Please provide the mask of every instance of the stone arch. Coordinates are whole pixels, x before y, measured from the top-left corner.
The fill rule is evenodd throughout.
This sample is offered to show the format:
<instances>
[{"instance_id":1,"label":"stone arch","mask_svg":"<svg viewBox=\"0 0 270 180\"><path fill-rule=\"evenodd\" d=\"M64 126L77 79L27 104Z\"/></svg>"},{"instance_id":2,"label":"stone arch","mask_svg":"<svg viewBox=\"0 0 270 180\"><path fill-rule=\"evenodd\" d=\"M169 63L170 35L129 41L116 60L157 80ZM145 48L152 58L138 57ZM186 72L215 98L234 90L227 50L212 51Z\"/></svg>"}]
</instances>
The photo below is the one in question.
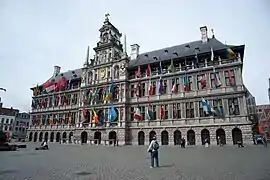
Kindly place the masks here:
<instances>
[{"instance_id":1,"label":"stone arch","mask_svg":"<svg viewBox=\"0 0 270 180\"><path fill-rule=\"evenodd\" d=\"M233 145L237 144L238 141L243 142L242 136L242 132L241 129L237 128L233 128L235 129L232 129L232 133Z\"/></svg>"},{"instance_id":2,"label":"stone arch","mask_svg":"<svg viewBox=\"0 0 270 180\"><path fill-rule=\"evenodd\" d=\"M73 132L70 132L69 135L69 143L72 143Z\"/></svg>"},{"instance_id":3,"label":"stone arch","mask_svg":"<svg viewBox=\"0 0 270 180\"><path fill-rule=\"evenodd\" d=\"M101 144L101 137L102 135L100 131L96 131L94 134L94 139L95 139L94 143L97 144Z\"/></svg>"},{"instance_id":4,"label":"stone arch","mask_svg":"<svg viewBox=\"0 0 270 180\"><path fill-rule=\"evenodd\" d=\"M38 137L38 133L36 131L34 134L34 142L36 142Z\"/></svg>"},{"instance_id":5,"label":"stone arch","mask_svg":"<svg viewBox=\"0 0 270 180\"><path fill-rule=\"evenodd\" d=\"M153 139L154 136L156 136L156 132L155 131L151 131L149 134L149 145Z\"/></svg>"},{"instance_id":6,"label":"stone arch","mask_svg":"<svg viewBox=\"0 0 270 180\"><path fill-rule=\"evenodd\" d=\"M217 145L225 145L226 143L226 134L224 130L225 129L220 128L216 130L216 137Z\"/></svg>"},{"instance_id":7,"label":"stone arch","mask_svg":"<svg viewBox=\"0 0 270 180\"><path fill-rule=\"evenodd\" d=\"M43 132L40 132L39 135L39 142L42 142L43 138Z\"/></svg>"},{"instance_id":8,"label":"stone arch","mask_svg":"<svg viewBox=\"0 0 270 180\"><path fill-rule=\"evenodd\" d=\"M210 133L208 129L203 129L201 132L201 139L202 145L205 145L206 142L210 144Z\"/></svg>"},{"instance_id":9,"label":"stone arch","mask_svg":"<svg viewBox=\"0 0 270 180\"><path fill-rule=\"evenodd\" d=\"M120 66L116 65L114 67L114 78L117 79L119 78L119 67Z\"/></svg>"},{"instance_id":10,"label":"stone arch","mask_svg":"<svg viewBox=\"0 0 270 180\"><path fill-rule=\"evenodd\" d=\"M108 136L109 140L115 140L113 141L114 142L110 141L110 144L114 143L114 145L116 145L117 135L118 134L114 131L110 131L109 134L109 138Z\"/></svg>"},{"instance_id":11,"label":"stone arch","mask_svg":"<svg viewBox=\"0 0 270 180\"><path fill-rule=\"evenodd\" d=\"M174 145L181 145L181 131L180 130L176 130L175 132L174 130Z\"/></svg>"},{"instance_id":12,"label":"stone arch","mask_svg":"<svg viewBox=\"0 0 270 180\"><path fill-rule=\"evenodd\" d=\"M164 145L168 145L169 143L169 138L168 131L164 130L161 132L161 144Z\"/></svg>"},{"instance_id":13,"label":"stone arch","mask_svg":"<svg viewBox=\"0 0 270 180\"><path fill-rule=\"evenodd\" d=\"M63 131L62 138L63 143L65 143L67 138L67 134L68 133L64 132Z\"/></svg>"},{"instance_id":14,"label":"stone arch","mask_svg":"<svg viewBox=\"0 0 270 180\"><path fill-rule=\"evenodd\" d=\"M47 132L45 132L44 140L47 141L48 141L48 139L49 133Z\"/></svg>"},{"instance_id":15,"label":"stone arch","mask_svg":"<svg viewBox=\"0 0 270 180\"><path fill-rule=\"evenodd\" d=\"M56 142L60 142L60 138L61 138L60 132L57 132L56 135Z\"/></svg>"},{"instance_id":16,"label":"stone arch","mask_svg":"<svg viewBox=\"0 0 270 180\"><path fill-rule=\"evenodd\" d=\"M31 142L33 138L33 132L31 132L29 133L29 137L28 141L30 141Z\"/></svg>"},{"instance_id":17,"label":"stone arch","mask_svg":"<svg viewBox=\"0 0 270 180\"><path fill-rule=\"evenodd\" d=\"M187 131L187 139L188 145L196 145L195 134L194 130L191 129Z\"/></svg>"},{"instance_id":18,"label":"stone arch","mask_svg":"<svg viewBox=\"0 0 270 180\"><path fill-rule=\"evenodd\" d=\"M85 131L84 130L81 134L81 142L82 144L87 143L88 133Z\"/></svg>"},{"instance_id":19,"label":"stone arch","mask_svg":"<svg viewBox=\"0 0 270 180\"><path fill-rule=\"evenodd\" d=\"M138 134L138 145L145 145L145 133L143 131L139 131Z\"/></svg>"},{"instance_id":20,"label":"stone arch","mask_svg":"<svg viewBox=\"0 0 270 180\"><path fill-rule=\"evenodd\" d=\"M50 137L50 142L54 142L54 132L51 132Z\"/></svg>"}]
</instances>

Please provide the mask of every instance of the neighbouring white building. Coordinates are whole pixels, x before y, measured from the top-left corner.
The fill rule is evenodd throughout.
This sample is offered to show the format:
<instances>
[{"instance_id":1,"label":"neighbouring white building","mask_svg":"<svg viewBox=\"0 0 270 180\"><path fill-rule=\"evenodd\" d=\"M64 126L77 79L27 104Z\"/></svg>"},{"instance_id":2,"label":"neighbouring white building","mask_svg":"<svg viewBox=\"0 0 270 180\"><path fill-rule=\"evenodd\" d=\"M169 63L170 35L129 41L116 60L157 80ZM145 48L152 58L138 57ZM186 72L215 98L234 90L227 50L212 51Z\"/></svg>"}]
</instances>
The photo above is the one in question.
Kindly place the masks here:
<instances>
[{"instance_id":1,"label":"neighbouring white building","mask_svg":"<svg viewBox=\"0 0 270 180\"><path fill-rule=\"evenodd\" d=\"M20 140L21 139L22 139L26 138L27 134L27 130L29 126L30 116L28 113L22 112L23 113L18 113L15 118L13 133L13 137Z\"/></svg>"}]
</instances>

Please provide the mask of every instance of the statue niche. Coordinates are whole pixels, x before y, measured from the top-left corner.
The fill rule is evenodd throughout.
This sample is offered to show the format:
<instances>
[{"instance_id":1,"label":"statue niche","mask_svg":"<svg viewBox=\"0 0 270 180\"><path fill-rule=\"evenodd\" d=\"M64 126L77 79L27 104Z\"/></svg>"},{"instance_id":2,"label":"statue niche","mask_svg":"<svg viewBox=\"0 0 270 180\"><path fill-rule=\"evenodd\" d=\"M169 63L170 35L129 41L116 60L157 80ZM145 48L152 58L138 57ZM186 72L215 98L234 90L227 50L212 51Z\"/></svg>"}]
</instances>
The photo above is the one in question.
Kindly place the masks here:
<instances>
[{"instance_id":1,"label":"statue niche","mask_svg":"<svg viewBox=\"0 0 270 180\"><path fill-rule=\"evenodd\" d=\"M114 78L117 79L119 78L119 66L117 64L114 68Z\"/></svg>"},{"instance_id":2,"label":"statue niche","mask_svg":"<svg viewBox=\"0 0 270 180\"><path fill-rule=\"evenodd\" d=\"M108 33L104 33L102 37L102 43L107 43L108 41Z\"/></svg>"},{"instance_id":3,"label":"statue niche","mask_svg":"<svg viewBox=\"0 0 270 180\"><path fill-rule=\"evenodd\" d=\"M91 84L93 79L93 72L91 71L89 72L88 73L88 84Z\"/></svg>"}]
</instances>

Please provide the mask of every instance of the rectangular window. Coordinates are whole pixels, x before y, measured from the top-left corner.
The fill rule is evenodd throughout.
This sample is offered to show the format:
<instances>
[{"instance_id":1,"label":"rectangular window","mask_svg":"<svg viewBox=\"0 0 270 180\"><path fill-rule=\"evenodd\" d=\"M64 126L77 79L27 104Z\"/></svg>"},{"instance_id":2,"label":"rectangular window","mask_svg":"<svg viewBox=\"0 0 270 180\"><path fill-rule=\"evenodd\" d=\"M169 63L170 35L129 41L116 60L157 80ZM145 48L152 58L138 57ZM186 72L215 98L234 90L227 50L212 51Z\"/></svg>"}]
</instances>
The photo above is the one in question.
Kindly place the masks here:
<instances>
[{"instance_id":1,"label":"rectangular window","mask_svg":"<svg viewBox=\"0 0 270 180\"><path fill-rule=\"evenodd\" d=\"M11 119L10 124L13 124L13 119Z\"/></svg>"},{"instance_id":2,"label":"rectangular window","mask_svg":"<svg viewBox=\"0 0 270 180\"><path fill-rule=\"evenodd\" d=\"M152 105L153 116L153 120L156 120L157 119L156 112L156 105Z\"/></svg>"},{"instance_id":3,"label":"rectangular window","mask_svg":"<svg viewBox=\"0 0 270 180\"><path fill-rule=\"evenodd\" d=\"M194 118L194 103L192 102L187 102L186 105L186 118Z\"/></svg>"},{"instance_id":4,"label":"rectangular window","mask_svg":"<svg viewBox=\"0 0 270 180\"><path fill-rule=\"evenodd\" d=\"M181 119L181 107L180 103L175 103L173 104L173 108L172 113L173 111L172 118L175 119Z\"/></svg>"},{"instance_id":5,"label":"rectangular window","mask_svg":"<svg viewBox=\"0 0 270 180\"><path fill-rule=\"evenodd\" d=\"M166 94L167 94L167 80L163 80L163 86L164 90L163 93Z\"/></svg>"},{"instance_id":6,"label":"rectangular window","mask_svg":"<svg viewBox=\"0 0 270 180\"><path fill-rule=\"evenodd\" d=\"M4 124L4 118L2 118L1 123Z\"/></svg>"},{"instance_id":7,"label":"rectangular window","mask_svg":"<svg viewBox=\"0 0 270 180\"><path fill-rule=\"evenodd\" d=\"M16 121L16 126L18 126L19 125L19 121Z\"/></svg>"},{"instance_id":8,"label":"rectangular window","mask_svg":"<svg viewBox=\"0 0 270 180\"><path fill-rule=\"evenodd\" d=\"M131 89L130 93L131 91L131 96L132 98L135 97L135 89L136 91L134 84L131 85Z\"/></svg>"},{"instance_id":9,"label":"rectangular window","mask_svg":"<svg viewBox=\"0 0 270 180\"><path fill-rule=\"evenodd\" d=\"M240 115L239 108L238 99L236 98L232 98L228 99L229 114L230 115Z\"/></svg>"},{"instance_id":10,"label":"rectangular window","mask_svg":"<svg viewBox=\"0 0 270 180\"><path fill-rule=\"evenodd\" d=\"M131 114L130 112L130 121L133 121L134 119L134 113L135 109L136 108L132 107L130 109Z\"/></svg>"},{"instance_id":11,"label":"rectangular window","mask_svg":"<svg viewBox=\"0 0 270 180\"><path fill-rule=\"evenodd\" d=\"M176 86L176 92L178 92L180 88L179 80L181 79L178 78L173 79L175 80Z\"/></svg>"},{"instance_id":12,"label":"rectangular window","mask_svg":"<svg viewBox=\"0 0 270 180\"><path fill-rule=\"evenodd\" d=\"M188 76L189 89L190 91L194 89L192 88L193 86L192 87L193 81L193 77L192 76Z\"/></svg>"},{"instance_id":13,"label":"rectangular window","mask_svg":"<svg viewBox=\"0 0 270 180\"><path fill-rule=\"evenodd\" d=\"M153 95L156 95L156 81L152 81L153 93Z\"/></svg>"},{"instance_id":14,"label":"rectangular window","mask_svg":"<svg viewBox=\"0 0 270 180\"><path fill-rule=\"evenodd\" d=\"M6 119L6 124L9 124L9 119Z\"/></svg>"},{"instance_id":15,"label":"rectangular window","mask_svg":"<svg viewBox=\"0 0 270 180\"><path fill-rule=\"evenodd\" d=\"M164 106L165 111L165 115L164 119L168 119L169 118L168 109L168 104L167 104L165 105Z\"/></svg>"},{"instance_id":16,"label":"rectangular window","mask_svg":"<svg viewBox=\"0 0 270 180\"><path fill-rule=\"evenodd\" d=\"M216 85L217 81L216 83L216 77L215 79L216 75L219 80L220 80L219 72L215 72L217 73L212 73L210 74L211 84L211 88L218 88L217 83Z\"/></svg>"},{"instance_id":17,"label":"rectangular window","mask_svg":"<svg viewBox=\"0 0 270 180\"><path fill-rule=\"evenodd\" d=\"M231 86L235 85L235 77L234 70L227 70L229 71L225 71L225 82L226 86Z\"/></svg>"},{"instance_id":18,"label":"rectangular window","mask_svg":"<svg viewBox=\"0 0 270 180\"><path fill-rule=\"evenodd\" d=\"M205 87L203 87L201 81L202 83L204 79L205 83L206 86L206 75L204 74L200 74L202 75L197 75L197 89L200 90L205 89Z\"/></svg>"},{"instance_id":19,"label":"rectangular window","mask_svg":"<svg viewBox=\"0 0 270 180\"><path fill-rule=\"evenodd\" d=\"M139 106L141 114L143 120L144 118L145 120L145 106L141 106L140 108Z\"/></svg>"},{"instance_id":20,"label":"rectangular window","mask_svg":"<svg viewBox=\"0 0 270 180\"><path fill-rule=\"evenodd\" d=\"M140 97L144 97L145 95L146 84L145 83L141 83L140 93Z\"/></svg>"}]
</instances>

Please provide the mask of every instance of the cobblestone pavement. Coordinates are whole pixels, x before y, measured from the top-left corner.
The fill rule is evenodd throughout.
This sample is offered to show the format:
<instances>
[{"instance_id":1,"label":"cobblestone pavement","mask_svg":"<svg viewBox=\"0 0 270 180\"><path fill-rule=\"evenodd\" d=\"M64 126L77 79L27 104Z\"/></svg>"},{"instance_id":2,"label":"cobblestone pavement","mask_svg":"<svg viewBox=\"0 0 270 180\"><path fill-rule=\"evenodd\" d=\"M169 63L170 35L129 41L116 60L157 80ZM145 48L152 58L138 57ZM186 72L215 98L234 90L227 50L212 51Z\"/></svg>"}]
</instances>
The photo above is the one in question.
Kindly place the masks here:
<instances>
[{"instance_id":1,"label":"cobblestone pavement","mask_svg":"<svg viewBox=\"0 0 270 180\"><path fill-rule=\"evenodd\" d=\"M267 180L270 176L270 148L252 146L248 146L244 148L238 148L230 146L224 147L212 147L208 148L198 147L189 147L185 149L181 149L178 147L160 147L160 168L149 169L149 156L146 151L147 147L137 146L116 147L68 145L50 144L50 151L33 151L34 147L40 144L28 144L28 149L21 149L16 152L0 152L0 180L64 180L68 179L107 180L189 180Z\"/></svg>"}]
</instances>

